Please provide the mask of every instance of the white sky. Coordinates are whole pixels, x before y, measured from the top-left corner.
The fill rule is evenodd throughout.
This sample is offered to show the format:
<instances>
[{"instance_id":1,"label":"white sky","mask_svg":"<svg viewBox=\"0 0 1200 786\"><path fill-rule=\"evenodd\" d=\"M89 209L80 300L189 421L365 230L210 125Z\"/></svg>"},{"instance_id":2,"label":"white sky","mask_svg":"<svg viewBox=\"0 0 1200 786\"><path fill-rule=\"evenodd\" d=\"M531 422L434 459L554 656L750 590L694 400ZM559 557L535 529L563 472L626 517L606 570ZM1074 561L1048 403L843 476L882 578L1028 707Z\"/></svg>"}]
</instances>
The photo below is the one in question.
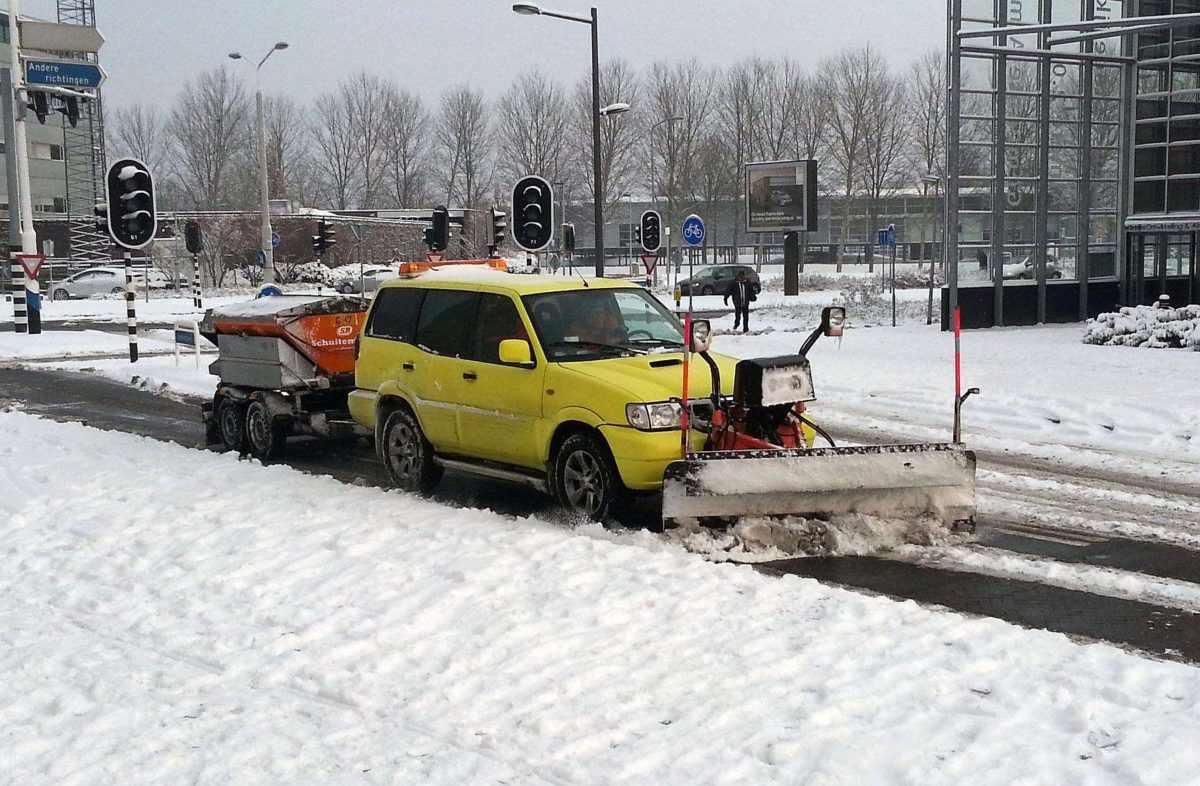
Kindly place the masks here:
<instances>
[{"instance_id":1,"label":"white sky","mask_svg":"<svg viewBox=\"0 0 1200 786\"><path fill-rule=\"evenodd\" d=\"M535 64L569 82L587 74L591 64L588 26L549 18L519 16L511 11L511 0L102 0L96 0L98 27L108 40L100 58L109 78L104 91L112 107L143 98L151 104L168 104L182 82L208 68L225 63L240 67L249 80L254 66L225 59L233 49L258 58L277 40L287 40L292 48L275 54L263 70L264 89L303 98L331 89L339 79L363 68L390 77L431 99L447 86L467 82L497 96L516 74ZM601 59L622 57L641 67L657 59L678 60L693 54L705 63L724 64L753 55L789 56L806 65L842 48L870 43L897 61L910 61L928 49L945 46L945 3L937 0L598 0ZM21 13L55 19L54 0L22 0ZM575 0L553 0L544 7L587 16L589 4Z\"/></svg>"}]
</instances>

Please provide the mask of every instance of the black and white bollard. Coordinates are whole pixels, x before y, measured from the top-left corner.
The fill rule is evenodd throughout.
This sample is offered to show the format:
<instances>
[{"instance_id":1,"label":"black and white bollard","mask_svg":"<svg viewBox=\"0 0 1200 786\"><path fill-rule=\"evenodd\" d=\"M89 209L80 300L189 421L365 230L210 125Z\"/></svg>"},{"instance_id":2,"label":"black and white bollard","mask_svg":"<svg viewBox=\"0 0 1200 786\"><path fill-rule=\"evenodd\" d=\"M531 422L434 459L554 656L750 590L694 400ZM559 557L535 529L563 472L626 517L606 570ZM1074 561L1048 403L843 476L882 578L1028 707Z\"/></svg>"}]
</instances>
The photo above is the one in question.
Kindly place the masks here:
<instances>
[{"instance_id":1,"label":"black and white bollard","mask_svg":"<svg viewBox=\"0 0 1200 786\"><path fill-rule=\"evenodd\" d=\"M138 358L137 327L135 304L135 294L132 271L132 254L126 250L124 254L125 288L125 293L127 308L127 326L129 342L129 354L131 363L137 362Z\"/></svg>"},{"instance_id":2,"label":"black and white bollard","mask_svg":"<svg viewBox=\"0 0 1200 786\"><path fill-rule=\"evenodd\" d=\"M15 251L10 256L10 270L11 292L13 303L14 325L14 333L28 333L28 321L26 291L26 278L24 268Z\"/></svg>"},{"instance_id":3,"label":"black and white bollard","mask_svg":"<svg viewBox=\"0 0 1200 786\"><path fill-rule=\"evenodd\" d=\"M203 310L200 278L200 266L197 254L193 254L193 302L195 310Z\"/></svg>"}]
</instances>

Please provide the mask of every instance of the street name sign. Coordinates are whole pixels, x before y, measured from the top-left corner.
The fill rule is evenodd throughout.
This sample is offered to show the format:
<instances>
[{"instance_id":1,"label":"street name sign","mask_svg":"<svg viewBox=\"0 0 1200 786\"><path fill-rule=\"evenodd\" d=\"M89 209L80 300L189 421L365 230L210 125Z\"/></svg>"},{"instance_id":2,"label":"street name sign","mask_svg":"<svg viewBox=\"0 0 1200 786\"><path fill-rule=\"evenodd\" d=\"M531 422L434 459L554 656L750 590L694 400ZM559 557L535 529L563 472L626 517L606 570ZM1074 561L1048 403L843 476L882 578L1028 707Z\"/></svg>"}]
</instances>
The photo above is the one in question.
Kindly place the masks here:
<instances>
[{"instance_id":1,"label":"street name sign","mask_svg":"<svg viewBox=\"0 0 1200 786\"><path fill-rule=\"evenodd\" d=\"M25 84L30 87L55 87L98 90L104 82L105 74L98 64L79 61L25 59Z\"/></svg>"}]
</instances>

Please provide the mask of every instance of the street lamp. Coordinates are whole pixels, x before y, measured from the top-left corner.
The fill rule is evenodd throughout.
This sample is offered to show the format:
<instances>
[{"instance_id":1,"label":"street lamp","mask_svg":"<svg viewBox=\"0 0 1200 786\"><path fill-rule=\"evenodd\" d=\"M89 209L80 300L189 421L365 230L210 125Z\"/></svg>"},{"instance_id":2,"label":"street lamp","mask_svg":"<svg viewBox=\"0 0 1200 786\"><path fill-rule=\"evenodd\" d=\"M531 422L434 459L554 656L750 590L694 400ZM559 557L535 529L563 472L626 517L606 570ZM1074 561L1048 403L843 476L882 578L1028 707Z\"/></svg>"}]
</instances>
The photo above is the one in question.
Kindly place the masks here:
<instances>
[{"instance_id":1,"label":"street lamp","mask_svg":"<svg viewBox=\"0 0 1200 786\"><path fill-rule=\"evenodd\" d=\"M614 104L604 108L609 111L602 114L599 95L600 84L598 45L598 29L597 8L591 7L589 17L546 10L534 3L515 3L511 9L518 14L532 16L539 15L588 24L591 28L592 81L593 181L593 189L596 259L595 260L595 276L604 277L603 206L603 193L601 185L602 172L600 146L600 118L608 114L628 110L628 105Z\"/></svg>"},{"instance_id":2,"label":"street lamp","mask_svg":"<svg viewBox=\"0 0 1200 786\"><path fill-rule=\"evenodd\" d=\"M256 95L256 115L259 169L261 225L261 247L264 257L263 280L266 284L274 281L274 270L272 236L270 221L264 101L260 85L259 72L262 66L273 53L288 48L289 44L281 41L276 43L257 63L255 75ZM235 61L245 59L240 52L232 52L227 56Z\"/></svg>"}]
</instances>

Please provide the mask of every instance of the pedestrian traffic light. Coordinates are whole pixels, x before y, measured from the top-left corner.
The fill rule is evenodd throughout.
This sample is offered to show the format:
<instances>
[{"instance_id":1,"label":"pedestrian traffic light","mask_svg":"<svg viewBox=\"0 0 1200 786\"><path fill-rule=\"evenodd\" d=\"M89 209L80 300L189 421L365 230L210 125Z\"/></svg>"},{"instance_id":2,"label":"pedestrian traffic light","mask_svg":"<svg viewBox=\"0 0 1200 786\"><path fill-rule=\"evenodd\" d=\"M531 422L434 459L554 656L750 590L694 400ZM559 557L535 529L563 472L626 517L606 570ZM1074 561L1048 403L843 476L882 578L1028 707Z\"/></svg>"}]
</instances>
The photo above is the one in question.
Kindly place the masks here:
<instances>
[{"instance_id":1,"label":"pedestrian traffic light","mask_svg":"<svg viewBox=\"0 0 1200 786\"><path fill-rule=\"evenodd\" d=\"M134 158L124 158L117 161L109 168L106 179L106 201L109 233L116 243L129 250L143 248L154 239L157 227L156 208L153 179L145 164Z\"/></svg>"},{"instance_id":2,"label":"pedestrian traffic light","mask_svg":"<svg viewBox=\"0 0 1200 786\"><path fill-rule=\"evenodd\" d=\"M336 229L332 223L324 219L319 219L317 226L317 233L312 236L312 244L314 252L317 256L321 256L332 246L336 244Z\"/></svg>"},{"instance_id":3,"label":"pedestrian traffic light","mask_svg":"<svg viewBox=\"0 0 1200 786\"><path fill-rule=\"evenodd\" d=\"M431 226L423 231L424 240L430 252L436 253L445 251L448 245L449 237L449 210L444 206L440 205L434 208L431 219Z\"/></svg>"},{"instance_id":4,"label":"pedestrian traffic light","mask_svg":"<svg viewBox=\"0 0 1200 786\"><path fill-rule=\"evenodd\" d=\"M489 211L490 220L489 224L488 247L490 256L496 256L497 250L504 242L506 238L508 225L507 218L507 214L493 206Z\"/></svg>"},{"instance_id":5,"label":"pedestrian traffic light","mask_svg":"<svg viewBox=\"0 0 1200 786\"><path fill-rule=\"evenodd\" d=\"M29 101L28 106L38 118L39 123L44 124L50 112L48 94L42 91L32 91L28 93Z\"/></svg>"},{"instance_id":6,"label":"pedestrian traffic light","mask_svg":"<svg viewBox=\"0 0 1200 786\"><path fill-rule=\"evenodd\" d=\"M201 253L204 247L202 231L198 221L188 221L185 225L185 243L186 249L189 253L196 254Z\"/></svg>"},{"instance_id":7,"label":"pedestrian traffic light","mask_svg":"<svg viewBox=\"0 0 1200 786\"><path fill-rule=\"evenodd\" d=\"M517 245L525 250L533 252L545 249L550 243L553 233L553 202L552 189L546 180L537 176L529 176L518 181L513 191L513 213L515 224L513 238Z\"/></svg>"},{"instance_id":8,"label":"pedestrian traffic light","mask_svg":"<svg viewBox=\"0 0 1200 786\"><path fill-rule=\"evenodd\" d=\"M561 228L562 246L563 251L567 253L573 253L576 245L575 230L573 223L566 222L562 224Z\"/></svg>"},{"instance_id":9,"label":"pedestrian traffic light","mask_svg":"<svg viewBox=\"0 0 1200 786\"><path fill-rule=\"evenodd\" d=\"M657 211L647 210L641 216L640 223L639 242L646 253L656 253L661 246L661 216Z\"/></svg>"}]
</instances>

